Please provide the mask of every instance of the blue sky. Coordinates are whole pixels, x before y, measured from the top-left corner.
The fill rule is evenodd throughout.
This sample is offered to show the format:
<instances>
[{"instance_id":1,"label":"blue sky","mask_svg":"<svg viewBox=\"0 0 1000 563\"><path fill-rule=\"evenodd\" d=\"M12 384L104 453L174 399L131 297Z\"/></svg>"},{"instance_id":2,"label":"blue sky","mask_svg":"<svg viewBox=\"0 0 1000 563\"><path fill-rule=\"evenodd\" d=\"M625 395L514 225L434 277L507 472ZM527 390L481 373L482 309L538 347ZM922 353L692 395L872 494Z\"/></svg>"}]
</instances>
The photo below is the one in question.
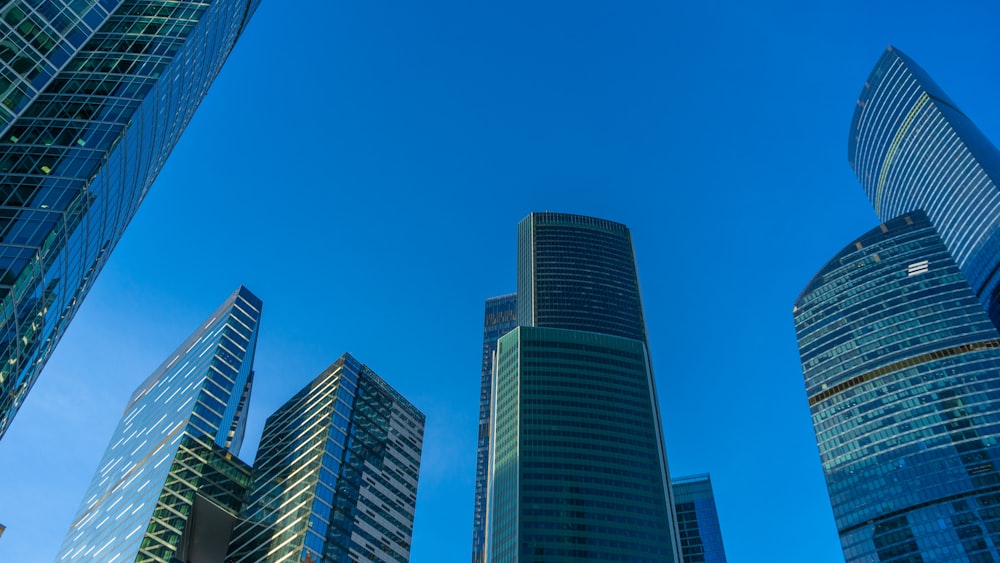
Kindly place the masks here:
<instances>
[{"instance_id":1,"label":"blue sky","mask_svg":"<svg viewBox=\"0 0 1000 563\"><path fill-rule=\"evenodd\" d=\"M790 310L800 290L830 257L878 222L845 160L848 129L856 99L871 68L890 42L919 62L992 140L1000 142L1000 107L996 103L999 7L992 2L765 2L503 2L430 0L422 3L264 1L0 446L0 521L9 527L0 542L0 562L52 560L131 391L241 282L265 301L245 457L251 460L265 417L346 350L367 364L428 414L412 559L416 563L467 561L470 553L483 300L515 289L515 225L532 210L548 210L601 216L632 228L672 474L711 473L729 561L842 562L806 402Z\"/></svg>"}]
</instances>

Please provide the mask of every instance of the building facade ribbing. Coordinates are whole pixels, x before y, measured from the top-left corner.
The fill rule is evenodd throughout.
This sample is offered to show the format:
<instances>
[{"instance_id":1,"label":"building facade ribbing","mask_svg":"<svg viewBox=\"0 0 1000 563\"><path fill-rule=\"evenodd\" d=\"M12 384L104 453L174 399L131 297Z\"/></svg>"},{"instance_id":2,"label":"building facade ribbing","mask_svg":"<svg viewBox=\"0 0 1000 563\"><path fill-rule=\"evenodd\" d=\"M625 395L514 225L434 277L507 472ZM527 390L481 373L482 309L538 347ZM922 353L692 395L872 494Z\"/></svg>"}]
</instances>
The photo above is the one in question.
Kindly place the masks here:
<instances>
[{"instance_id":1,"label":"building facade ribbing","mask_svg":"<svg viewBox=\"0 0 1000 563\"><path fill-rule=\"evenodd\" d=\"M517 319L519 327L500 338L494 360L486 527L487 562L494 563L549 560L576 560L681 561L661 423L649 355L630 232L624 225L590 217L553 213L533 213L518 225Z\"/></svg>"},{"instance_id":2,"label":"building facade ribbing","mask_svg":"<svg viewBox=\"0 0 1000 563\"><path fill-rule=\"evenodd\" d=\"M919 65L905 54L890 46L877 63L860 94L852 120L848 145L849 161L882 222L916 210L925 212L995 324L1000 328L1000 228L1000 154L995 147Z\"/></svg>"},{"instance_id":3,"label":"building facade ribbing","mask_svg":"<svg viewBox=\"0 0 1000 563\"><path fill-rule=\"evenodd\" d=\"M793 310L809 405L830 498L845 557L849 563L875 561L996 561L1000 554L1000 336L930 219L921 212L913 212L885 223L856 240L824 266L802 293Z\"/></svg>"},{"instance_id":4,"label":"building facade ribbing","mask_svg":"<svg viewBox=\"0 0 1000 563\"><path fill-rule=\"evenodd\" d=\"M253 366L262 302L243 286L233 293L132 395L60 549L57 561L135 561L168 563L174 560L221 560L250 479L250 467L236 458L242 444L253 377ZM202 533L196 533L193 522L202 527Z\"/></svg>"},{"instance_id":5,"label":"building facade ribbing","mask_svg":"<svg viewBox=\"0 0 1000 563\"><path fill-rule=\"evenodd\" d=\"M258 4L258 0L187 1L161 0L11 0L0 6L0 366L0 434L1 438L154 180Z\"/></svg>"},{"instance_id":6,"label":"building facade ribbing","mask_svg":"<svg viewBox=\"0 0 1000 563\"><path fill-rule=\"evenodd\" d=\"M425 417L420 411L350 354L345 354L268 418L254 465L253 482L243 515L233 534L229 562L368 561L403 563L409 560Z\"/></svg>"},{"instance_id":7,"label":"building facade ribbing","mask_svg":"<svg viewBox=\"0 0 1000 563\"><path fill-rule=\"evenodd\" d=\"M624 225L603 219L566 214L545 212L531 214L518 225L518 262L517 293L518 321L521 325L590 331L646 341L645 325L630 231Z\"/></svg>"},{"instance_id":8,"label":"building facade ribbing","mask_svg":"<svg viewBox=\"0 0 1000 563\"><path fill-rule=\"evenodd\" d=\"M476 465L476 481L474 498L473 538L472 563L484 563L486 554L486 517L490 433L490 422L492 399L492 368L499 338L517 327L517 306L516 293L487 299L485 304L483 338L478 439Z\"/></svg>"}]
</instances>

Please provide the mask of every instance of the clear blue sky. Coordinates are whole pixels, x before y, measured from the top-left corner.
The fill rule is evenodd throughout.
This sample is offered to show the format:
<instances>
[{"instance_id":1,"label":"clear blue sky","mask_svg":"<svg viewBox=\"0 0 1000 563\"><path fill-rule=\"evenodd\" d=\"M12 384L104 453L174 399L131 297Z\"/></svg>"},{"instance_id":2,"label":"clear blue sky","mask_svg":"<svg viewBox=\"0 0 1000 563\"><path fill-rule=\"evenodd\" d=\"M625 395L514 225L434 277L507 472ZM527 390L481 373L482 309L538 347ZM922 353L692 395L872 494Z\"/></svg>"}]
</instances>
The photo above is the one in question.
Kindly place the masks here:
<instances>
[{"instance_id":1,"label":"clear blue sky","mask_svg":"<svg viewBox=\"0 0 1000 563\"><path fill-rule=\"evenodd\" d=\"M132 390L241 282L265 300L245 458L251 460L265 417L342 353L349 350L425 411L427 423L412 555L414 563L466 562L470 553L483 299L515 290L515 223L534 209L594 215L626 223L633 231L672 474L711 472L729 561L837 562L842 560L808 412L791 316L793 301L815 272L835 253L878 222L845 160L848 127L858 93L881 52L890 42L917 60L994 142L1000 141L1000 106L996 102L1000 9L995 2L767 2L487 2L480 0L408 2L265 0L0 446L0 521L9 527L0 541L0 562L51 561Z\"/></svg>"}]
</instances>

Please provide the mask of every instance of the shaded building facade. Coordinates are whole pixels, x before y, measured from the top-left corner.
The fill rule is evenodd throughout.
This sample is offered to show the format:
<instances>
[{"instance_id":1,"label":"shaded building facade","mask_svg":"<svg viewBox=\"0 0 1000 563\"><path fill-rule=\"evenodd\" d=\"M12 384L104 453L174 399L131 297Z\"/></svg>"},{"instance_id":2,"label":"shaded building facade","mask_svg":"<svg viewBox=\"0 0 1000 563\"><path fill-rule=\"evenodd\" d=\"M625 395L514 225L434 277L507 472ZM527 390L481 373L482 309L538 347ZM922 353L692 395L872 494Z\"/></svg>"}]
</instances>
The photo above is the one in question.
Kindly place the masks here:
<instances>
[{"instance_id":1,"label":"shaded building facade","mask_svg":"<svg viewBox=\"0 0 1000 563\"><path fill-rule=\"evenodd\" d=\"M134 0L10 0L0 5L0 367L0 438L7 428L170 153L258 4L258 0L225 0L213 2L186 2Z\"/></svg>"},{"instance_id":2,"label":"shaded building facade","mask_svg":"<svg viewBox=\"0 0 1000 563\"><path fill-rule=\"evenodd\" d=\"M630 232L624 225L596 218L554 213L533 213L518 225L517 328L499 339L493 367L489 457L486 549L488 562L575 560L681 561L659 411L649 355Z\"/></svg>"},{"instance_id":3,"label":"shaded building facade","mask_svg":"<svg viewBox=\"0 0 1000 563\"><path fill-rule=\"evenodd\" d=\"M849 161L881 221L885 222L915 209L925 212L996 326L1000 327L1000 300L997 295L1000 275L1000 155L996 148L919 65L901 51L890 46L877 63L860 94L852 120L848 145Z\"/></svg>"},{"instance_id":4,"label":"shaded building facade","mask_svg":"<svg viewBox=\"0 0 1000 563\"><path fill-rule=\"evenodd\" d=\"M838 532L847 562L888 561L1000 561L1000 336L931 220L923 212L913 212L884 223L854 241L823 267L799 297L793 312L811 415Z\"/></svg>"},{"instance_id":5,"label":"shaded building facade","mask_svg":"<svg viewBox=\"0 0 1000 563\"><path fill-rule=\"evenodd\" d=\"M721 529L710 478L708 474L703 474L672 479L672 485L680 538L683 563L726 563L726 559L722 539Z\"/></svg>"},{"instance_id":6,"label":"shaded building facade","mask_svg":"<svg viewBox=\"0 0 1000 563\"><path fill-rule=\"evenodd\" d=\"M240 287L133 393L59 551L58 561L220 561L225 556L229 537L250 482L250 468L237 458L242 443L253 376L253 366L262 302L244 287Z\"/></svg>"},{"instance_id":7,"label":"shaded building facade","mask_svg":"<svg viewBox=\"0 0 1000 563\"><path fill-rule=\"evenodd\" d=\"M254 465L253 482L242 518L236 528L227 562L289 561L340 562L362 561L403 562L409 561L425 416L365 365L346 353L268 418Z\"/></svg>"},{"instance_id":8,"label":"shaded building facade","mask_svg":"<svg viewBox=\"0 0 1000 563\"><path fill-rule=\"evenodd\" d=\"M492 401L492 368L499 338L517 327L517 306L516 293L487 299L485 305L481 373L480 403L477 454L476 459L476 481L474 499L473 538L472 563L483 563L485 559L487 489L490 435L490 417Z\"/></svg>"}]
</instances>

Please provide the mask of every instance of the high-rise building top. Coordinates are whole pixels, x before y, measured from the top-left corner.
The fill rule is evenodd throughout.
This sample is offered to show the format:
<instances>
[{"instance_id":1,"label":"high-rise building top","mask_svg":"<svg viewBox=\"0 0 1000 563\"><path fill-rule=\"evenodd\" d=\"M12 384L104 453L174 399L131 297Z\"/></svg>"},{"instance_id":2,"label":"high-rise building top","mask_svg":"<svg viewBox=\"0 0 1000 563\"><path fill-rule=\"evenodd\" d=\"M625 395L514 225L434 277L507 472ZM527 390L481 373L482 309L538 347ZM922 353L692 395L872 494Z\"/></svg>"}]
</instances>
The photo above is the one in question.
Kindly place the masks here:
<instances>
[{"instance_id":1,"label":"high-rise building top","mask_svg":"<svg viewBox=\"0 0 1000 563\"><path fill-rule=\"evenodd\" d=\"M489 563L546 560L609 560L657 563L681 560L659 410L648 350L631 237L625 225L589 217L552 213L533 213L518 225L517 327L500 338L492 359L485 549ZM487 339L493 336L487 315ZM492 352L487 340L483 352ZM514 299L503 303L514 307Z\"/></svg>"},{"instance_id":2,"label":"high-rise building top","mask_svg":"<svg viewBox=\"0 0 1000 563\"><path fill-rule=\"evenodd\" d=\"M4 434L25 397L221 67L256 6L258 0L223 0L211 3L126 0L11 0L0 5L0 367L0 437Z\"/></svg>"},{"instance_id":3,"label":"high-rise building top","mask_svg":"<svg viewBox=\"0 0 1000 563\"><path fill-rule=\"evenodd\" d=\"M811 415L835 519L847 561L991 561L1000 558L1000 425L1000 336L928 218L920 211L886 222L853 242L823 267L796 302L794 316Z\"/></svg>"},{"instance_id":4,"label":"high-rise building top","mask_svg":"<svg viewBox=\"0 0 1000 563\"><path fill-rule=\"evenodd\" d=\"M536 211L522 220L518 227L518 272L517 281L518 321L520 325L592 331L646 341L646 332L630 231L623 225L610 221L584 216Z\"/></svg>"},{"instance_id":5,"label":"high-rise building top","mask_svg":"<svg viewBox=\"0 0 1000 563\"><path fill-rule=\"evenodd\" d=\"M680 535L683 563L726 563L720 524L715 502L710 476L705 474L671 479Z\"/></svg>"},{"instance_id":6,"label":"high-rise building top","mask_svg":"<svg viewBox=\"0 0 1000 563\"><path fill-rule=\"evenodd\" d=\"M995 323L1000 327L1000 309L995 294L1000 277L1000 154L995 147L919 65L891 45L877 63L860 94L852 120L848 145L849 161L880 219L884 222L906 213L921 209L927 214L951 254Z\"/></svg>"},{"instance_id":7,"label":"high-rise building top","mask_svg":"<svg viewBox=\"0 0 1000 563\"><path fill-rule=\"evenodd\" d=\"M226 543L250 480L250 468L234 457L240 449L253 375L253 364L262 302L244 287L239 288L136 390L129 401L60 550L59 561L151 561L190 560L193 554L223 557ZM220 531L199 536L213 538L224 537L220 544L206 545L195 541L188 523L196 521L218 526Z\"/></svg>"},{"instance_id":8,"label":"high-rise building top","mask_svg":"<svg viewBox=\"0 0 1000 563\"><path fill-rule=\"evenodd\" d=\"M488 466L490 438L490 421L492 401L492 368L499 338L517 327L517 304L516 293L487 299L485 304L482 358L478 442L476 464L476 481L474 498L473 538L472 563L483 563L485 559Z\"/></svg>"},{"instance_id":9,"label":"high-rise building top","mask_svg":"<svg viewBox=\"0 0 1000 563\"><path fill-rule=\"evenodd\" d=\"M425 416L365 365L346 353L268 418L254 465L253 483L244 514L234 533L228 562L281 561L377 561L391 563L409 561Z\"/></svg>"}]
</instances>

